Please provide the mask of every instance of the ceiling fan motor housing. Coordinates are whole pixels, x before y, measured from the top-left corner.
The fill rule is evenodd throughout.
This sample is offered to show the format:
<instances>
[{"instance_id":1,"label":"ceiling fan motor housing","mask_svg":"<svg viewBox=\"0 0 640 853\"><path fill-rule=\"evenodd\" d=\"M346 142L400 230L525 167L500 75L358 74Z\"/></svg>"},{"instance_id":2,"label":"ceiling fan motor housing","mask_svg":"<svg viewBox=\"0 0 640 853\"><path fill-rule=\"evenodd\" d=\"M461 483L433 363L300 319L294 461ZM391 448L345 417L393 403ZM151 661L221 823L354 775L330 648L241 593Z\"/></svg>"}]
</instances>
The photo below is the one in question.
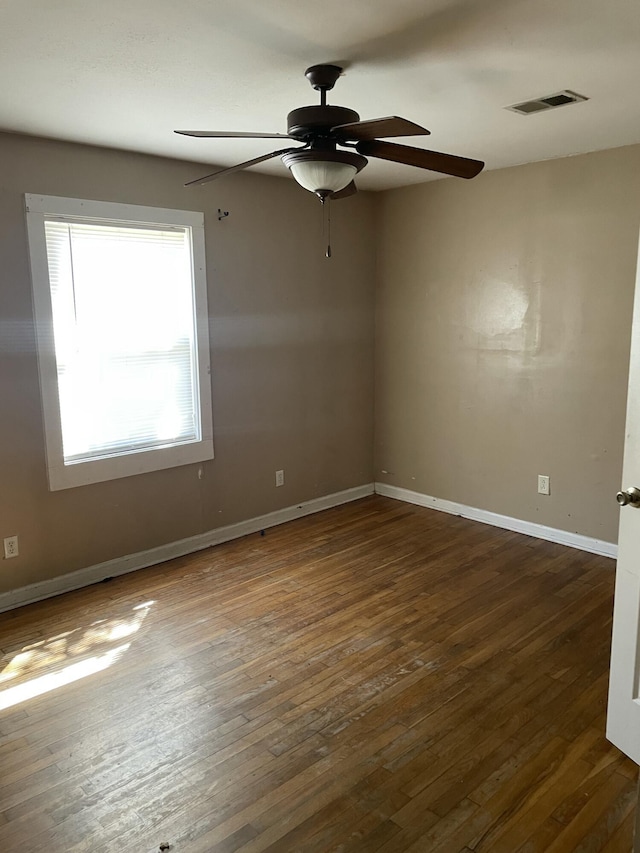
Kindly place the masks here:
<instances>
[{"instance_id":1,"label":"ceiling fan motor housing","mask_svg":"<svg viewBox=\"0 0 640 853\"><path fill-rule=\"evenodd\" d=\"M321 136L330 135L331 128L344 124L357 122L361 119L358 113L348 108L330 105L312 105L298 108L290 112L287 117L288 134L297 139L306 140L317 135Z\"/></svg>"}]
</instances>

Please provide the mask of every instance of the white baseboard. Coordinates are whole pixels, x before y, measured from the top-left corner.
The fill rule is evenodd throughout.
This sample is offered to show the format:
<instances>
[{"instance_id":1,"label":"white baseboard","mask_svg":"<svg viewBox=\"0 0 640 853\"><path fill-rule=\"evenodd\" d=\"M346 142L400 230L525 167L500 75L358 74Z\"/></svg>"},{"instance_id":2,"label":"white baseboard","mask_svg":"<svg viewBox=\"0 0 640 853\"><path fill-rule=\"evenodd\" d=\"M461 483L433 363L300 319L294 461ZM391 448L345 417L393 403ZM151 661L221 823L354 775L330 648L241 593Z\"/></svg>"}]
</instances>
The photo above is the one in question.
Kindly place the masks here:
<instances>
[{"instance_id":1,"label":"white baseboard","mask_svg":"<svg viewBox=\"0 0 640 853\"><path fill-rule=\"evenodd\" d=\"M36 583L0 594L0 613L5 611L90 585L110 577L115 577L179 557L333 507L368 496L374 493L391 498L445 512L498 527L615 559L617 555L616 544L471 507L382 483L371 483L308 501L225 527L218 528L195 536L111 560L44 581Z\"/></svg>"},{"instance_id":2,"label":"white baseboard","mask_svg":"<svg viewBox=\"0 0 640 853\"><path fill-rule=\"evenodd\" d=\"M374 483L364 485L317 498L241 522L209 531L198 535L143 551L104 562L57 577L0 594L0 612L5 611L90 585L110 577L114 577L144 568L238 538L308 515L374 494Z\"/></svg>"},{"instance_id":3,"label":"white baseboard","mask_svg":"<svg viewBox=\"0 0 640 853\"><path fill-rule=\"evenodd\" d=\"M440 499L409 490L382 483L376 482L375 487L376 494L441 511L512 531L615 559L617 555L617 545L612 543L570 532L506 516L446 500Z\"/></svg>"}]
</instances>

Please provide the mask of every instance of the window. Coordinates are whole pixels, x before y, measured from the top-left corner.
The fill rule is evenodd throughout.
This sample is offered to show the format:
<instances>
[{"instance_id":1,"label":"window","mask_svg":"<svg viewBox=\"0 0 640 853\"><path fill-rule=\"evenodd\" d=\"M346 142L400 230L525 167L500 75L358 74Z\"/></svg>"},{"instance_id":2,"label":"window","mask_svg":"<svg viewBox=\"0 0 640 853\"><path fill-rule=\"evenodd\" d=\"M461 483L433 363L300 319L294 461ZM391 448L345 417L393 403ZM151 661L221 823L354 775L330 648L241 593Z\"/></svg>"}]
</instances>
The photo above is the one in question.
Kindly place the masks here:
<instances>
[{"instance_id":1,"label":"window","mask_svg":"<svg viewBox=\"0 0 640 853\"><path fill-rule=\"evenodd\" d=\"M213 458L204 244L204 217L198 213L27 194L26 208L50 490L56 490L200 461Z\"/></svg>"}]
</instances>

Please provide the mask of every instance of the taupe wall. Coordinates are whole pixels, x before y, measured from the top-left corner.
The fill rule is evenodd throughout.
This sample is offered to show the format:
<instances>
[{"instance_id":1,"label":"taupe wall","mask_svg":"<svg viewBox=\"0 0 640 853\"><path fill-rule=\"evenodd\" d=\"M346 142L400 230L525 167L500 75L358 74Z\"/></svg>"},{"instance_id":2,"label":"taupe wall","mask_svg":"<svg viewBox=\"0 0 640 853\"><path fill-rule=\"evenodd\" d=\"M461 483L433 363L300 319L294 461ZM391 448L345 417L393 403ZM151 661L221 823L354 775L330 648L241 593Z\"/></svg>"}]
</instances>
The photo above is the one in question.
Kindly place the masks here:
<instances>
[{"instance_id":1,"label":"taupe wall","mask_svg":"<svg viewBox=\"0 0 640 853\"><path fill-rule=\"evenodd\" d=\"M186 190L181 183L199 174L203 166L18 136L0 134L0 536L20 535L21 557L0 563L0 592L169 542L373 480L373 281L377 259L375 478L395 486L615 542L618 510L612 498L620 483L631 308L640 216L640 146L486 173L472 182L445 180L372 196L363 194L333 206L333 260L323 258L320 210L314 199L290 181L244 173L203 189ZM47 489L23 204L26 191L205 211L206 217L216 459L205 465L202 481L195 465L51 494ZM536 474L549 474L553 493L547 499L536 494ZM286 487L274 489L275 469L285 468ZM218 223L218 207L231 215Z\"/></svg>"},{"instance_id":2,"label":"taupe wall","mask_svg":"<svg viewBox=\"0 0 640 853\"><path fill-rule=\"evenodd\" d=\"M219 527L372 480L373 372L373 199L366 193L333 205L333 259L324 259L320 207L316 200L291 181L243 173L204 188L184 189L182 183L212 168L156 158L10 135L0 135L0 537L19 534L21 555L12 561L0 560L0 592ZM54 493L47 489L24 214L24 192L76 197L205 211L212 354L215 461L203 464L204 478L199 481L195 465ZM285 469L286 486L275 489L274 471ZM220 223L216 217L219 206L231 215Z\"/></svg>"},{"instance_id":3,"label":"taupe wall","mask_svg":"<svg viewBox=\"0 0 640 853\"><path fill-rule=\"evenodd\" d=\"M385 193L380 200L378 227L378 284L376 348L376 480L422 493L609 541L616 541L618 510L613 497L620 486L633 287L640 222L640 145L486 173L469 183L450 179ZM551 496L537 495L537 474L551 477Z\"/></svg>"}]
</instances>

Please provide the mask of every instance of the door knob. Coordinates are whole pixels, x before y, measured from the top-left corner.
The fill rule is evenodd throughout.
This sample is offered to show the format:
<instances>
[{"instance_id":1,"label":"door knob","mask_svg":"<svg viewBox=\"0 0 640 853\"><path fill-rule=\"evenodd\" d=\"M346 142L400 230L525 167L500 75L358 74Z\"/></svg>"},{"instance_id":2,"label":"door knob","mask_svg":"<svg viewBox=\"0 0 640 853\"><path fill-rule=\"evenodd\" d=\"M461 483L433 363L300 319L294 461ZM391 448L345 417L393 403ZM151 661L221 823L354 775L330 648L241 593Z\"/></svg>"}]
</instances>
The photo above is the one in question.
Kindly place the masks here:
<instances>
[{"instance_id":1,"label":"door knob","mask_svg":"<svg viewBox=\"0 0 640 853\"><path fill-rule=\"evenodd\" d=\"M617 492L616 499L620 506L625 506L629 505L635 507L640 507L640 489L636 487L631 487L623 491Z\"/></svg>"}]
</instances>

